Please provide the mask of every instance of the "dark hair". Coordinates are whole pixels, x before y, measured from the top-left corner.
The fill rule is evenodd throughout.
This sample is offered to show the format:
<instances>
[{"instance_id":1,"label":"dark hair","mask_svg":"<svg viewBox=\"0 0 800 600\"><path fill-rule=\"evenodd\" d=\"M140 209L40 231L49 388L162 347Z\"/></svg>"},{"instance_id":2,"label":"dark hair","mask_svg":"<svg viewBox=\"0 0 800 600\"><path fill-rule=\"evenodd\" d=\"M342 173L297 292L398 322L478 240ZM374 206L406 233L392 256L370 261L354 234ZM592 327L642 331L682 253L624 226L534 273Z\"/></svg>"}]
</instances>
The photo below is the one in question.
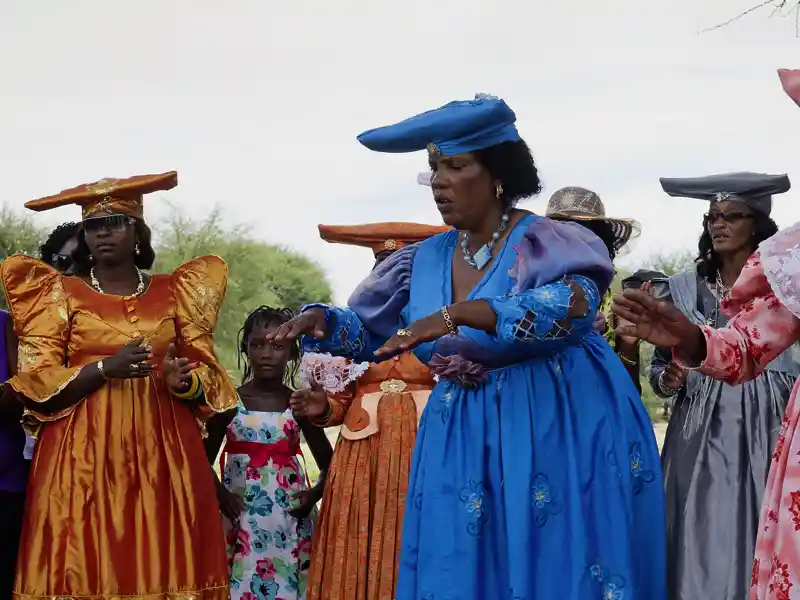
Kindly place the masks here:
<instances>
[{"instance_id":1,"label":"dark hair","mask_svg":"<svg viewBox=\"0 0 800 600\"><path fill-rule=\"evenodd\" d=\"M250 335L257 325L266 327L284 324L294 317L293 310L286 308L275 308L262 305L248 315L238 335L238 343L239 355L237 359L237 365L241 369L244 362L244 369L242 383L249 381L252 377L252 369L247 353ZM289 366L284 375L284 383L291 386L298 374L300 358L302 354L299 339L295 339L292 343L290 350Z\"/></svg>"},{"instance_id":2,"label":"dark hair","mask_svg":"<svg viewBox=\"0 0 800 600\"><path fill-rule=\"evenodd\" d=\"M708 219L704 217L703 226L703 232L698 243L699 254L695 261L697 274L710 283L714 283L722 264L721 256L714 251L711 236L708 230ZM754 221L753 236L751 242L753 252L760 243L777 233L779 227L770 217L758 211L753 211L752 217Z\"/></svg>"},{"instance_id":3,"label":"dark hair","mask_svg":"<svg viewBox=\"0 0 800 600\"><path fill-rule=\"evenodd\" d=\"M135 255L134 260L135 265L140 269L146 270L151 269L155 261L155 252L152 246L152 234L149 227L143 220L132 218L135 232L136 242L139 247L139 253ZM85 239L85 233L81 227L77 235L78 245L76 250L73 255L76 273L83 275L88 274L93 264L93 259Z\"/></svg>"},{"instance_id":4,"label":"dark hair","mask_svg":"<svg viewBox=\"0 0 800 600\"><path fill-rule=\"evenodd\" d=\"M45 242L40 247L40 253L41 259L49 265L53 266L53 258L55 254L58 254L67 242L78 234L81 228L79 223L71 222L65 222L54 229L50 234Z\"/></svg>"},{"instance_id":5,"label":"dark hair","mask_svg":"<svg viewBox=\"0 0 800 600\"><path fill-rule=\"evenodd\" d=\"M476 158L489 172L493 178L501 182L503 190L501 198L506 208L510 207L520 200L539 194L542 189L542 184L530 150L525 141L520 140L512 142L505 142L474 152Z\"/></svg>"},{"instance_id":6,"label":"dark hair","mask_svg":"<svg viewBox=\"0 0 800 600\"><path fill-rule=\"evenodd\" d=\"M615 239L613 227L607 222L599 220L592 220L588 221L574 221L583 226L591 231L601 239L607 248L612 263L616 257L616 251L614 247Z\"/></svg>"}]
</instances>

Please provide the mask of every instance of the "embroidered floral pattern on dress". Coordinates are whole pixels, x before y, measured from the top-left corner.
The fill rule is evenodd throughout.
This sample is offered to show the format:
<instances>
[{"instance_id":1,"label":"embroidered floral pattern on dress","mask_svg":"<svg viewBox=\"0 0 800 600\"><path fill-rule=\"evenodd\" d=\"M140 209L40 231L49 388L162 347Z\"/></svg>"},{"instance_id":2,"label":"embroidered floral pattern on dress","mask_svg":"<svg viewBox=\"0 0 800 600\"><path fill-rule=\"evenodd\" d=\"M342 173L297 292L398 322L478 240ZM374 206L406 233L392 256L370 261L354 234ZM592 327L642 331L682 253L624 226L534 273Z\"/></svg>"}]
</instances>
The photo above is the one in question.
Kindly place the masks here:
<instances>
[{"instance_id":1,"label":"embroidered floral pattern on dress","mask_svg":"<svg viewBox=\"0 0 800 600\"><path fill-rule=\"evenodd\" d=\"M601 586L602 593L601 600L625 600L625 592L626 582L623 577L606 573L599 564L595 564L590 567L590 573L593 579Z\"/></svg>"},{"instance_id":2,"label":"embroidered floral pattern on dress","mask_svg":"<svg viewBox=\"0 0 800 600\"><path fill-rule=\"evenodd\" d=\"M479 536L490 517L489 500L482 481L478 481L470 480L468 487L462 489L459 495L459 498L467 512L470 521L467 526L467 530L470 535Z\"/></svg>"},{"instance_id":3,"label":"embroidered floral pattern on dress","mask_svg":"<svg viewBox=\"0 0 800 600\"><path fill-rule=\"evenodd\" d=\"M328 330L328 339L319 340L309 335L303 336L302 345L305 352L322 354L345 355L351 357L361 356L366 350L368 346L368 335L363 325L357 316L350 310L316 304L304 307L303 311L315 308L324 308Z\"/></svg>"},{"instance_id":4,"label":"embroidered floral pattern on dress","mask_svg":"<svg viewBox=\"0 0 800 600\"><path fill-rule=\"evenodd\" d=\"M760 259L764 274L777 298L796 316L800 318L800 222L795 224L780 231L775 235L761 243L759 250Z\"/></svg>"},{"instance_id":5,"label":"embroidered floral pattern on dress","mask_svg":"<svg viewBox=\"0 0 800 600\"><path fill-rule=\"evenodd\" d=\"M249 412L241 406L228 429L228 439L236 443L260 444L273 449L265 463L260 466L252 454L228 454L223 479L227 488L243 498L245 511L237 524L226 523L232 600L299 600L305 597L307 572L310 566L314 513L311 518L297 520L287 513L293 507L297 493L305 488L305 479L299 458L285 449L299 446L300 430L290 411L278 413Z\"/></svg>"},{"instance_id":6,"label":"embroidered floral pattern on dress","mask_svg":"<svg viewBox=\"0 0 800 600\"><path fill-rule=\"evenodd\" d=\"M569 281L563 280L513 294L490 300L493 309L498 315L497 336L505 342L525 342L532 343L553 342L570 340L573 335L582 336L592 330L600 299L596 285L586 277L574 276ZM573 283L579 285L583 291L589 307L585 314L577 318L571 318L568 313L574 301Z\"/></svg>"},{"instance_id":7,"label":"embroidered floral pattern on dress","mask_svg":"<svg viewBox=\"0 0 800 600\"><path fill-rule=\"evenodd\" d=\"M790 571L787 563L782 562L777 554L773 554L770 570L770 582L768 588L776 600L790 600L789 592L793 585L790 581Z\"/></svg>"},{"instance_id":8,"label":"embroidered floral pattern on dress","mask_svg":"<svg viewBox=\"0 0 800 600\"><path fill-rule=\"evenodd\" d=\"M630 472L631 472L634 495L640 494L645 483L649 483L655 480L655 476L653 470L646 468L643 461L641 453L641 444L635 441L630 448Z\"/></svg>"},{"instance_id":9,"label":"embroidered floral pattern on dress","mask_svg":"<svg viewBox=\"0 0 800 600\"><path fill-rule=\"evenodd\" d=\"M547 522L549 516L559 514L563 508L562 504L558 500L556 494L552 491L548 477L540 473L535 476L532 486L532 500L534 519L534 525L538 528L543 527Z\"/></svg>"},{"instance_id":10,"label":"embroidered floral pattern on dress","mask_svg":"<svg viewBox=\"0 0 800 600\"><path fill-rule=\"evenodd\" d=\"M438 397L438 400L430 404L430 409L433 414L439 415L443 423L447 423L450 419L454 400L456 396L456 390L454 390L454 384L447 382L444 385L446 386L442 392Z\"/></svg>"}]
</instances>

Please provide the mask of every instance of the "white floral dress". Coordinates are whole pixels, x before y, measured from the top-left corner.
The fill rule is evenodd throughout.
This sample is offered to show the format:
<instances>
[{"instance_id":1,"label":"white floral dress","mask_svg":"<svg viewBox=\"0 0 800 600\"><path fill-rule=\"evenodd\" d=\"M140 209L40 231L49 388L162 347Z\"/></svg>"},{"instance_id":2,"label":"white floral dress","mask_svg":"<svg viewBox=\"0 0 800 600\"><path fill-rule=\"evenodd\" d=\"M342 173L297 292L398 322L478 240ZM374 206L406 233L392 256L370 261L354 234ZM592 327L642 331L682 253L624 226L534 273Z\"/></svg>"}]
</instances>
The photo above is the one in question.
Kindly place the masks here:
<instances>
[{"instance_id":1,"label":"white floral dress","mask_svg":"<svg viewBox=\"0 0 800 600\"><path fill-rule=\"evenodd\" d=\"M307 518L298 520L287 513L295 504L295 495L308 487L301 461L300 429L290 410L281 413L249 411L240 405L236 415L228 428L225 450L224 485L244 500L244 511L237 524L226 523L232 600L301 600L305 599L307 574L310 563L313 525L316 518L316 510Z\"/></svg>"}]
</instances>

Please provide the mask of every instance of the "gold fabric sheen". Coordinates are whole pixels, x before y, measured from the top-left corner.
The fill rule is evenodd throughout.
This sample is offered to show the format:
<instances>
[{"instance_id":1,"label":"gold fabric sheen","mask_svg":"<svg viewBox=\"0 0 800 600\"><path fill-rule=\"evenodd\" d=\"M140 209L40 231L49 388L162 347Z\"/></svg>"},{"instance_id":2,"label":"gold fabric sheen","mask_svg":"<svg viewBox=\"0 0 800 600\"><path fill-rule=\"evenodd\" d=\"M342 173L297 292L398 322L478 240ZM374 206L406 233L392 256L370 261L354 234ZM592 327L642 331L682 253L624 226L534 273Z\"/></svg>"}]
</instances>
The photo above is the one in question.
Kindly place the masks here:
<instances>
[{"instance_id":1,"label":"gold fabric sheen","mask_svg":"<svg viewBox=\"0 0 800 600\"><path fill-rule=\"evenodd\" d=\"M193 260L168 275L153 275L146 291L137 298L100 294L79 278L62 276L44 262L17 255L0 264L0 272L20 344L19 373L5 384L25 402L29 425L42 425L32 464L14 596L15 600L66 599L226 600L229 596L225 544L212 475L203 449L200 424L215 412L229 409L236 405L236 394L229 377L215 357L212 334L227 282L227 265L217 256ZM153 347L155 374L145 379L111 380L75 405L52 414L47 405L88 364L109 356L140 335ZM201 363L198 373L204 387L206 404L195 409L169 394L159 367L170 342L175 342L180 355Z\"/></svg>"}]
</instances>

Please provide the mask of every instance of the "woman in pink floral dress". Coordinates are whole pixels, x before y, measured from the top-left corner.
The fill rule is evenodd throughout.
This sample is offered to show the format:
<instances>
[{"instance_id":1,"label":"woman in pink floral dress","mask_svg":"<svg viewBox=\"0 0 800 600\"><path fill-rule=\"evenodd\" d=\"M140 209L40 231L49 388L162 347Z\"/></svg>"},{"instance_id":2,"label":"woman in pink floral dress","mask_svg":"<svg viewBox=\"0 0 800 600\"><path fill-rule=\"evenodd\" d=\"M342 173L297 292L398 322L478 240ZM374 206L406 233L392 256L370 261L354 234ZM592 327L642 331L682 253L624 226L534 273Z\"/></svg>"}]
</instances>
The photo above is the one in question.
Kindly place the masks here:
<instances>
[{"instance_id":1,"label":"woman in pink floral dress","mask_svg":"<svg viewBox=\"0 0 800 600\"><path fill-rule=\"evenodd\" d=\"M208 425L207 454L215 458L225 437L223 481L218 483L217 492L227 531L231 594L232 600L304 600L311 555L313 524L316 518L316 503L321 499L326 472L332 455L332 448L323 431L302 418L295 418L289 408L290 388L300 356L298 344L270 344L265 341L266 334L293 317L291 310L261 307L249 315L242 330L239 350L245 361L245 382L238 390L241 400L237 409L220 417ZM301 429L323 474L317 486L310 488L301 462Z\"/></svg>"},{"instance_id":2,"label":"woman in pink floral dress","mask_svg":"<svg viewBox=\"0 0 800 600\"><path fill-rule=\"evenodd\" d=\"M649 295L647 289L627 291L614 301L613 312L634 323L624 331L658 345L673 348L675 359L683 365L734 385L756 377L769 362L800 339L800 222L782 231L765 241L747 263L723 307L726 314L733 315L726 328L715 330L694 325L676 308ZM749 600L800 600L800 401L796 383L789 402L773 454L761 513ZM752 431L751 435L767 435L765 431Z\"/></svg>"}]
</instances>

